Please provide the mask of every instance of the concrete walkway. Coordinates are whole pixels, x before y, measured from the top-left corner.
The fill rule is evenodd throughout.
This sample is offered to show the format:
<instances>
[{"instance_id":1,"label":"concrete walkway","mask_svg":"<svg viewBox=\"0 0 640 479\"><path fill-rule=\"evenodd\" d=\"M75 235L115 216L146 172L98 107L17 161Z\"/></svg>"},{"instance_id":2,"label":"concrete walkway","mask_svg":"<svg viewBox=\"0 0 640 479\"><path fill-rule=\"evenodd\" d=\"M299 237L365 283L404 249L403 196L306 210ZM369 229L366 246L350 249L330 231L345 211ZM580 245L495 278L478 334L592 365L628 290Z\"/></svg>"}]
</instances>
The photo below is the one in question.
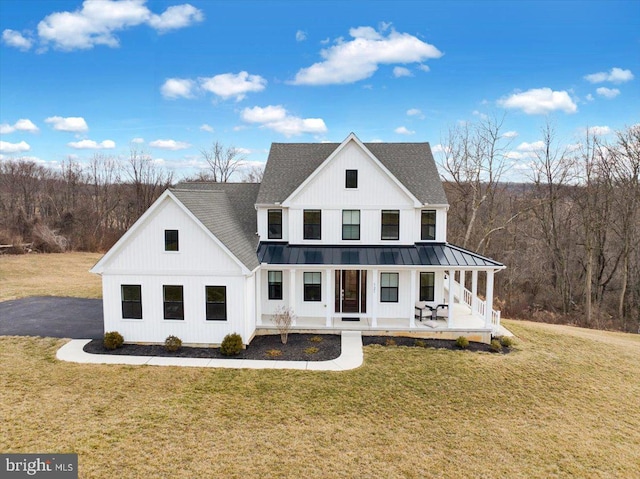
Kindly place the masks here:
<instances>
[{"instance_id":1,"label":"concrete walkway","mask_svg":"<svg viewBox=\"0 0 640 479\"><path fill-rule=\"evenodd\" d=\"M179 358L152 356L135 356L92 354L83 351L83 347L92 340L86 339L80 339L71 340L60 348L56 355L59 360L78 363L97 364L115 364L138 365L171 366L252 369L288 369L326 371L343 371L357 368L363 364L363 350L361 333L357 331L343 331L341 335L341 355L336 359L325 361L292 361L201 358Z\"/></svg>"}]
</instances>

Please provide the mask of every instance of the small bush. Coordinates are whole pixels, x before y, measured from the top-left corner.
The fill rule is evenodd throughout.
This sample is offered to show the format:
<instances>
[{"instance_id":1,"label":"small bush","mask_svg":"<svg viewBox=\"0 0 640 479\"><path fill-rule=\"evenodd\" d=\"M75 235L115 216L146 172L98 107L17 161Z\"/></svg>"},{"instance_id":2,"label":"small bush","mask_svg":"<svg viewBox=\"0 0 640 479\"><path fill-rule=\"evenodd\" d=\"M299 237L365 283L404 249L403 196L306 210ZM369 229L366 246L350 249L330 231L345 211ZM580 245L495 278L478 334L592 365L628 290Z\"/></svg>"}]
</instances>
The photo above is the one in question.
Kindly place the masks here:
<instances>
[{"instance_id":1,"label":"small bush","mask_svg":"<svg viewBox=\"0 0 640 479\"><path fill-rule=\"evenodd\" d=\"M111 331L113 332L108 332L104 334L103 344L106 349L110 350L114 350L122 346L124 342L124 338L120 333L116 331Z\"/></svg>"},{"instance_id":2,"label":"small bush","mask_svg":"<svg viewBox=\"0 0 640 479\"><path fill-rule=\"evenodd\" d=\"M317 347L309 347L304 350L304 352L305 354L310 355L315 354L319 352L319 348Z\"/></svg>"},{"instance_id":3,"label":"small bush","mask_svg":"<svg viewBox=\"0 0 640 479\"><path fill-rule=\"evenodd\" d=\"M459 336L456 340L456 346L462 349L467 349L469 346L469 341L466 337L462 336Z\"/></svg>"},{"instance_id":4,"label":"small bush","mask_svg":"<svg viewBox=\"0 0 640 479\"><path fill-rule=\"evenodd\" d=\"M225 336L221 344L220 351L224 356L232 356L237 355L241 351L243 346L242 339L240 335L236 333L230 333Z\"/></svg>"},{"instance_id":5,"label":"small bush","mask_svg":"<svg viewBox=\"0 0 640 479\"><path fill-rule=\"evenodd\" d=\"M276 310L273 316L273 320L276 325L281 337L282 344L286 344L288 339L288 335L294 322L295 322L296 316L294 313L292 308L284 306L279 306Z\"/></svg>"},{"instance_id":6,"label":"small bush","mask_svg":"<svg viewBox=\"0 0 640 479\"><path fill-rule=\"evenodd\" d=\"M316 343L319 343L323 341L323 338L320 336L311 336L313 337L309 338L309 341Z\"/></svg>"},{"instance_id":7,"label":"small bush","mask_svg":"<svg viewBox=\"0 0 640 479\"><path fill-rule=\"evenodd\" d=\"M267 350L265 354L269 357L279 357L283 354L281 350L277 349L269 349L271 350Z\"/></svg>"},{"instance_id":8,"label":"small bush","mask_svg":"<svg viewBox=\"0 0 640 479\"><path fill-rule=\"evenodd\" d=\"M425 340L420 339L416 339L414 343L414 346L417 347L426 348L427 346L427 344Z\"/></svg>"},{"instance_id":9,"label":"small bush","mask_svg":"<svg viewBox=\"0 0 640 479\"><path fill-rule=\"evenodd\" d=\"M502 350L502 346L499 339L492 339L490 344L489 347L490 351L495 352L501 352Z\"/></svg>"},{"instance_id":10,"label":"small bush","mask_svg":"<svg viewBox=\"0 0 640 479\"><path fill-rule=\"evenodd\" d=\"M389 338L385 340L385 346L396 346L397 344L397 343L394 339L390 338Z\"/></svg>"},{"instance_id":11,"label":"small bush","mask_svg":"<svg viewBox=\"0 0 640 479\"><path fill-rule=\"evenodd\" d=\"M182 346L182 342L180 338L176 337L177 336L169 335L165 340L164 346L167 351L170 352L175 352L179 350Z\"/></svg>"},{"instance_id":12,"label":"small bush","mask_svg":"<svg viewBox=\"0 0 640 479\"><path fill-rule=\"evenodd\" d=\"M505 336L503 336L499 338L499 340L501 345L506 348L510 348L514 345L514 341L513 338Z\"/></svg>"}]
</instances>

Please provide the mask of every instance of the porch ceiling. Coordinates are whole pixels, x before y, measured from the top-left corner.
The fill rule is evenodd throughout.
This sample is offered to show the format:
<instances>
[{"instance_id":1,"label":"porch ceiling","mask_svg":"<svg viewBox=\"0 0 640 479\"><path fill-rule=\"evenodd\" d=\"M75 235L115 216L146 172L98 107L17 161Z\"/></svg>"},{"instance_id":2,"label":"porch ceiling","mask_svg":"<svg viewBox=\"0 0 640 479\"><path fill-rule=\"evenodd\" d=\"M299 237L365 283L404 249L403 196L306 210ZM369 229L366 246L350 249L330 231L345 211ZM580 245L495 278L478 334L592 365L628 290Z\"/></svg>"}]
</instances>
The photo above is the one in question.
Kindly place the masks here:
<instances>
[{"instance_id":1,"label":"porch ceiling","mask_svg":"<svg viewBox=\"0 0 640 479\"><path fill-rule=\"evenodd\" d=\"M463 267L504 268L503 264L462 248L446 243L417 243L413 245L386 246L372 245L345 246L331 245L323 246L295 245L279 242L261 242L258 247L257 255L260 263L274 264L315 265L365 265L369 266L380 265Z\"/></svg>"}]
</instances>

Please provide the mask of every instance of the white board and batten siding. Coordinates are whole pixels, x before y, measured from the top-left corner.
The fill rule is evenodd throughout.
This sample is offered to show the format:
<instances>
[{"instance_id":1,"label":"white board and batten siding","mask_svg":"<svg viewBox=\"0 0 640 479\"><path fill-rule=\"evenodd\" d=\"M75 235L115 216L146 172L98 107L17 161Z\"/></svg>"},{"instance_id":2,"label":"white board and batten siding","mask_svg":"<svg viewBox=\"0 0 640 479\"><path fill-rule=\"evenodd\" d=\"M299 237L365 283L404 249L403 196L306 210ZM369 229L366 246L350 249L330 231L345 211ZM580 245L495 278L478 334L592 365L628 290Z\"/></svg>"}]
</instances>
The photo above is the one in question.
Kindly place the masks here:
<instances>
[{"instance_id":1,"label":"white board and batten siding","mask_svg":"<svg viewBox=\"0 0 640 479\"><path fill-rule=\"evenodd\" d=\"M170 197L165 197L155 210L132 233L103 266L103 300L105 331L119 331L127 342L153 342L161 343L170 335L178 336L185 344L219 344L227 333L240 333L246 343L255 331L253 294L246 294L250 287L239 263L211 238L201 225L196 222ZM206 321L205 286L226 286L226 299L227 321ZM163 285L183 285L184 320L164 320ZM123 284L141 286L143 319L122 319L121 288ZM164 251L164 230L179 230L179 252Z\"/></svg>"}]
</instances>

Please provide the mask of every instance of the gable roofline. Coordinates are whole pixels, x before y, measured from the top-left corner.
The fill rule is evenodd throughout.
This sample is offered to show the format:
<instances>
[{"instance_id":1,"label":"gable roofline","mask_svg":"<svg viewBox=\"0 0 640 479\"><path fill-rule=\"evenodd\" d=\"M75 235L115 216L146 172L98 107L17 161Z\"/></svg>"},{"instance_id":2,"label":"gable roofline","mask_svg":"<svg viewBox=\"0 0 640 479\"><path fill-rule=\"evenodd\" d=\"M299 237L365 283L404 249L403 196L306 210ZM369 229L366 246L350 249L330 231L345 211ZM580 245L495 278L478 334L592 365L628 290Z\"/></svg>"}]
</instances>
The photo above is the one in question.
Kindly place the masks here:
<instances>
[{"instance_id":1,"label":"gable roofline","mask_svg":"<svg viewBox=\"0 0 640 479\"><path fill-rule=\"evenodd\" d=\"M140 229L162 204L168 199L175 202L176 205L204 231L206 235L210 238L234 261L240 266L243 274L247 275L252 272L200 221L171 191L170 189L166 189L160 196L147 210L108 251L89 271L96 274L102 274L105 266L110 260L114 256L119 252L128 241L130 237L134 235L137 230Z\"/></svg>"},{"instance_id":2,"label":"gable roofline","mask_svg":"<svg viewBox=\"0 0 640 479\"><path fill-rule=\"evenodd\" d=\"M293 199L326 167L341 150L343 150L350 141L354 141L365 153L411 200L414 204L414 208L423 205L410 190L401 182L398 179L359 139L352 131L343 142L314 170L312 174L307 177L281 204L284 207L288 207Z\"/></svg>"}]
</instances>

